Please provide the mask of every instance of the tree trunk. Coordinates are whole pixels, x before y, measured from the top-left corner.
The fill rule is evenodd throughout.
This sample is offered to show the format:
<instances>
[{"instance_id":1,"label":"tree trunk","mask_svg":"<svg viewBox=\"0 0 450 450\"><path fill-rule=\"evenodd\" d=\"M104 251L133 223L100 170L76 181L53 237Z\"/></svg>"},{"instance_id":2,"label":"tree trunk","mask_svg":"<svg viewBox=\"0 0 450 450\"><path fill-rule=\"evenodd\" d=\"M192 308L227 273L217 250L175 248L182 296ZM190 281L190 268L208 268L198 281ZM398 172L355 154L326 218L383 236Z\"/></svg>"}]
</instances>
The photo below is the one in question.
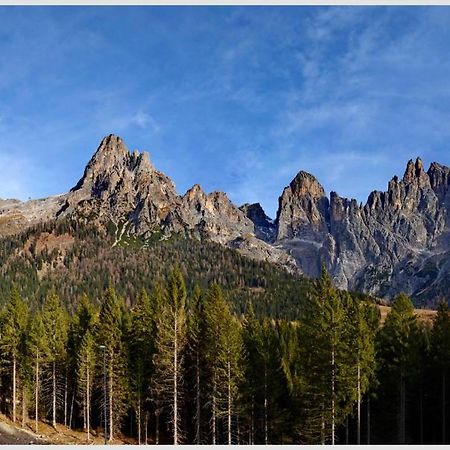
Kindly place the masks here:
<instances>
[{"instance_id":1,"label":"tree trunk","mask_svg":"<svg viewBox=\"0 0 450 450\"><path fill-rule=\"evenodd\" d=\"M348 419L348 415L346 416L345 431L345 442L347 446L349 442L349 432Z\"/></svg>"},{"instance_id":2,"label":"tree trunk","mask_svg":"<svg viewBox=\"0 0 450 450\"><path fill-rule=\"evenodd\" d=\"M113 369L111 364L110 363L109 378L109 430L109 441L113 441L113 425L114 427L113 420L113 386L112 371Z\"/></svg>"},{"instance_id":3,"label":"tree trunk","mask_svg":"<svg viewBox=\"0 0 450 450\"><path fill-rule=\"evenodd\" d=\"M442 444L446 444L446 377L445 372L443 372L442 377Z\"/></svg>"},{"instance_id":4,"label":"tree trunk","mask_svg":"<svg viewBox=\"0 0 450 450\"><path fill-rule=\"evenodd\" d=\"M13 405L13 423L17 422L16 421L16 358L14 355L13 360Z\"/></svg>"},{"instance_id":5,"label":"tree trunk","mask_svg":"<svg viewBox=\"0 0 450 450\"><path fill-rule=\"evenodd\" d=\"M148 443L148 411L146 411L145 416L145 445L149 444Z\"/></svg>"},{"instance_id":6,"label":"tree trunk","mask_svg":"<svg viewBox=\"0 0 450 450\"><path fill-rule=\"evenodd\" d=\"M334 345L332 349L331 362L332 373L331 386L331 445L335 445L335 354Z\"/></svg>"},{"instance_id":7,"label":"tree trunk","mask_svg":"<svg viewBox=\"0 0 450 450\"><path fill-rule=\"evenodd\" d=\"M250 441L250 445L253 445L254 443L254 397L252 394L251 407L251 426Z\"/></svg>"},{"instance_id":8,"label":"tree trunk","mask_svg":"<svg viewBox=\"0 0 450 450\"><path fill-rule=\"evenodd\" d=\"M39 402L39 353L37 350L36 354L35 379L35 431L37 434L38 430Z\"/></svg>"},{"instance_id":9,"label":"tree trunk","mask_svg":"<svg viewBox=\"0 0 450 450\"><path fill-rule=\"evenodd\" d=\"M370 397L368 394L367 399L367 445L370 445L371 438L370 419Z\"/></svg>"},{"instance_id":10,"label":"tree trunk","mask_svg":"<svg viewBox=\"0 0 450 450\"><path fill-rule=\"evenodd\" d=\"M322 412L321 423L321 444L324 445L325 445L325 424L323 412ZM322 407L322 411L323 411L323 405Z\"/></svg>"},{"instance_id":11,"label":"tree trunk","mask_svg":"<svg viewBox=\"0 0 450 450\"><path fill-rule=\"evenodd\" d=\"M87 407L87 393L85 393L85 395L83 397L83 402L82 406L83 412L83 431L86 431L87 429L87 413L86 415Z\"/></svg>"},{"instance_id":12,"label":"tree trunk","mask_svg":"<svg viewBox=\"0 0 450 450\"><path fill-rule=\"evenodd\" d=\"M174 364L173 387L173 444L176 445L178 444L178 385L177 381L178 373L178 344L177 327L178 325L176 316L175 314L174 323L174 358L173 362Z\"/></svg>"},{"instance_id":13,"label":"tree trunk","mask_svg":"<svg viewBox=\"0 0 450 450\"><path fill-rule=\"evenodd\" d=\"M67 394L68 384L67 371L67 367L65 370L65 377L64 396L64 426L67 427Z\"/></svg>"},{"instance_id":14,"label":"tree trunk","mask_svg":"<svg viewBox=\"0 0 450 450\"><path fill-rule=\"evenodd\" d=\"M195 444L200 445L201 419L201 403L200 380L200 358L199 351L197 348L196 353L196 431Z\"/></svg>"},{"instance_id":15,"label":"tree trunk","mask_svg":"<svg viewBox=\"0 0 450 450\"><path fill-rule=\"evenodd\" d=\"M264 366L264 441L265 445L268 445L268 411L267 386L267 364L265 361Z\"/></svg>"},{"instance_id":16,"label":"tree trunk","mask_svg":"<svg viewBox=\"0 0 450 450\"><path fill-rule=\"evenodd\" d=\"M400 378L400 416L399 439L399 443L401 444L405 444L405 422L406 424L405 415L405 406L406 408L405 399L405 380L404 371L402 368Z\"/></svg>"},{"instance_id":17,"label":"tree trunk","mask_svg":"<svg viewBox=\"0 0 450 450\"><path fill-rule=\"evenodd\" d=\"M75 396L75 390L73 390L72 395L71 405L69 421L69 428L73 428L72 427L73 409Z\"/></svg>"},{"instance_id":18,"label":"tree trunk","mask_svg":"<svg viewBox=\"0 0 450 450\"><path fill-rule=\"evenodd\" d=\"M89 365L87 365L86 368L86 418L87 436L87 440L90 441L90 374Z\"/></svg>"},{"instance_id":19,"label":"tree trunk","mask_svg":"<svg viewBox=\"0 0 450 450\"><path fill-rule=\"evenodd\" d=\"M52 425L56 430L56 361L53 361L52 368L53 389L52 398Z\"/></svg>"},{"instance_id":20,"label":"tree trunk","mask_svg":"<svg viewBox=\"0 0 450 450\"><path fill-rule=\"evenodd\" d=\"M216 382L215 375L214 373L213 380L213 384L212 405L212 425L211 423L212 429L212 445L216 445Z\"/></svg>"},{"instance_id":21,"label":"tree trunk","mask_svg":"<svg viewBox=\"0 0 450 450\"><path fill-rule=\"evenodd\" d=\"M361 389L360 368L360 364L358 361L357 370L357 441L357 445L360 445L361 441Z\"/></svg>"},{"instance_id":22,"label":"tree trunk","mask_svg":"<svg viewBox=\"0 0 450 450\"><path fill-rule=\"evenodd\" d=\"M27 394L25 386L25 384L23 384L22 387L22 428L24 428L28 420L27 398Z\"/></svg>"},{"instance_id":23,"label":"tree trunk","mask_svg":"<svg viewBox=\"0 0 450 450\"><path fill-rule=\"evenodd\" d=\"M156 414L155 427L156 425L155 440L155 444L158 445L159 443L159 410L157 410Z\"/></svg>"},{"instance_id":24,"label":"tree trunk","mask_svg":"<svg viewBox=\"0 0 450 450\"><path fill-rule=\"evenodd\" d=\"M140 390L139 388L138 395L138 404L136 416L137 421L138 435L138 445L141 445L141 395Z\"/></svg>"},{"instance_id":25,"label":"tree trunk","mask_svg":"<svg viewBox=\"0 0 450 450\"><path fill-rule=\"evenodd\" d=\"M228 385L228 411L227 415L228 421L228 445L231 445L232 443L231 422L232 424L231 417L232 409L231 388L231 366L230 359L228 359L227 369Z\"/></svg>"},{"instance_id":26,"label":"tree trunk","mask_svg":"<svg viewBox=\"0 0 450 450\"><path fill-rule=\"evenodd\" d=\"M423 396L423 380L421 379L420 383L419 402L419 410L420 430L420 434L419 439L420 437L420 443L423 444Z\"/></svg>"}]
</instances>

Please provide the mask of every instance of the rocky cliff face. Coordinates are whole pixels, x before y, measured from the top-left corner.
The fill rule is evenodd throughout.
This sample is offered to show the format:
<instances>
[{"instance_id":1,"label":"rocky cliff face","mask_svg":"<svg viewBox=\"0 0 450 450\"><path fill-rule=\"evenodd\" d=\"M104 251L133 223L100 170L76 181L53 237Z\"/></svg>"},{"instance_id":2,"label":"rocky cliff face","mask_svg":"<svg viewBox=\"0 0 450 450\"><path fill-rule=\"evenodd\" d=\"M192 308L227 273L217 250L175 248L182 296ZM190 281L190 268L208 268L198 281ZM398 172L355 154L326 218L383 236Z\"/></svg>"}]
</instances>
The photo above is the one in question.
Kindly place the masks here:
<instances>
[{"instance_id":1,"label":"rocky cliff face","mask_svg":"<svg viewBox=\"0 0 450 450\"><path fill-rule=\"evenodd\" d=\"M416 162L409 161L404 175L400 181L396 176L390 181L386 192L373 191L364 205L359 205L356 201L343 198L333 191L327 199L322 186L310 175L301 171L280 197L277 219L277 243L294 257L299 267L310 276L317 276L322 263L326 265L338 286L343 288L358 289L383 297L391 297L400 291L425 299L447 294L446 274L450 268L449 210L450 206L449 185L449 168L433 163L426 173L421 160L417 158Z\"/></svg>"},{"instance_id":2,"label":"rocky cliff face","mask_svg":"<svg viewBox=\"0 0 450 450\"><path fill-rule=\"evenodd\" d=\"M104 226L108 222L116 223L118 240L125 229L146 239L156 233L163 239L175 233L213 241L236 249L247 256L283 265L291 270L315 277L320 273L321 265L325 264L338 287L361 290L388 299L403 290L423 303L433 302L441 296L448 298L450 289L450 168L434 163L425 171L421 160L409 161L402 179L395 177L390 181L386 192L372 191L365 205L341 197L333 191L328 197L317 179L302 170L282 192L275 222L267 217L260 204L246 204L237 209L223 192L206 193L196 184L182 196L177 194L174 183L153 166L147 153L129 152L120 137L111 135L104 138L75 187L68 194L25 202L14 200L0 200L0 235L12 234L33 224L70 215Z\"/></svg>"},{"instance_id":3,"label":"rocky cliff face","mask_svg":"<svg viewBox=\"0 0 450 450\"><path fill-rule=\"evenodd\" d=\"M276 249L256 238L252 221L228 199L224 192L213 192L207 195L197 183L182 196L178 195L174 184L168 177L154 168L150 161L148 153L129 152L121 138L111 135L104 139L88 164L82 177L75 187L68 193L65 203L57 213L58 217L75 214L100 224L111 221L118 226L126 227L143 238L147 238L156 232L161 233L163 238L174 233L182 233L201 239L206 239L235 248L248 256L296 268L294 260L282 251Z\"/></svg>"},{"instance_id":4,"label":"rocky cliff face","mask_svg":"<svg viewBox=\"0 0 450 450\"><path fill-rule=\"evenodd\" d=\"M257 238L269 243L273 242L276 236L276 227L274 221L267 216L259 203L251 204L246 203L239 208L253 223L254 227L254 231Z\"/></svg>"}]
</instances>

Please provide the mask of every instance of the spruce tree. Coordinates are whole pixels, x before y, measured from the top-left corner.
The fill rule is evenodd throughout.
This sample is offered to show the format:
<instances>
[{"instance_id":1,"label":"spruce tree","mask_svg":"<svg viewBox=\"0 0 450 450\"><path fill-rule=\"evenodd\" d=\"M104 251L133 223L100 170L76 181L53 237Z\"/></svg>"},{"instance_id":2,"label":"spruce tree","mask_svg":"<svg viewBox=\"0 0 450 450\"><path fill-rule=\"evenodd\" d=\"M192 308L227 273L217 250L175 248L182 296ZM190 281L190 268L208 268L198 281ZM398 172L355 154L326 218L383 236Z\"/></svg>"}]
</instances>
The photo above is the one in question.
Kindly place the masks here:
<instances>
[{"instance_id":1,"label":"spruce tree","mask_svg":"<svg viewBox=\"0 0 450 450\"><path fill-rule=\"evenodd\" d=\"M301 319L300 330L302 346L302 363L305 386L304 399L307 412L302 432L307 441L335 444L336 429L346 416L345 399L348 392L348 386L350 382L348 356L349 351L348 344L345 339L346 328L345 317L345 310L342 300L332 285L331 280L327 272L323 268L321 277L316 281L316 287L303 311Z\"/></svg>"},{"instance_id":2,"label":"spruce tree","mask_svg":"<svg viewBox=\"0 0 450 450\"><path fill-rule=\"evenodd\" d=\"M406 423L407 385L414 371L417 354L417 349L416 344L418 336L418 331L417 320L412 303L409 297L404 294L400 294L395 298L391 309L379 334L378 344L378 351L380 362L380 372L379 376L383 383L392 383L398 386L397 418L398 420L397 435L398 443L405 444L407 439L406 430Z\"/></svg>"},{"instance_id":3,"label":"spruce tree","mask_svg":"<svg viewBox=\"0 0 450 450\"><path fill-rule=\"evenodd\" d=\"M183 277L179 269L175 269L170 275L165 290L163 303L156 318L156 331L155 346L156 352L153 359L154 367L154 375L152 381L153 398L158 402L157 409L161 406L170 414L170 423L172 430L173 445L179 444L183 438L181 430L181 413L183 393L183 365L184 349L186 341L186 289Z\"/></svg>"},{"instance_id":4,"label":"spruce tree","mask_svg":"<svg viewBox=\"0 0 450 450\"><path fill-rule=\"evenodd\" d=\"M291 382L295 384L296 372L291 363L290 357L297 361L297 346L289 355L293 341L283 331L279 330L282 337L278 341L273 325L268 319L258 320L255 316L253 305L249 302L243 324L243 335L245 359L244 364L245 370L242 391L243 401L248 422L249 434L248 442L253 445L257 440L269 445L271 422L281 417L281 411L275 411L277 398L281 395L283 375ZM290 385L290 393L294 392L294 387ZM258 424L262 420L262 425L258 431Z\"/></svg>"},{"instance_id":5,"label":"spruce tree","mask_svg":"<svg viewBox=\"0 0 450 450\"><path fill-rule=\"evenodd\" d=\"M349 358L348 363L350 367L349 376L352 378L348 384L349 392L348 390L347 404L350 408L347 414L351 413L355 401L357 410L357 423L356 442L359 446L361 442L361 405L363 396L368 392L369 388L375 384L375 337L379 324L379 314L375 305L362 300L356 299L346 292L341 295L345 300L347 325L345 339L347 340L349 349L348 356Z\"/></svg>"},{"instance_id":6,"label":"spruce tree","mask_svg":"<svg viewBox=\"0 0 450 450\"><path fill-rule=\"evenodd\" d=\"M243 343L241 326L238 320L233 316L220 288L217 284L213 284L207 294L207 299L205 303L205 327L206 331L205 342L205 354L208 366L210 382L211 411L212 415L211 426L212 444L217 444L217 420L226 416L227 443L232 444L232 420L236 415L236 407L238 388L242 374Z\"/></svg>"},{"instance_id":7,"label":"spruce tree","mask_svg":"<svg viewBox=\"0 0 450 450\"><path fill-rule=\"evenodd\" d=\"M87 434L87 440L90 441L92 401L92 395L94 383L96 363L96 357L98 352L95 337L95 331L97 324L98 317L94 307L86 294L83 294L73 320L72 331L73 348L75 360L76 375L77 393L83 412L83 428Z\"/></svg>"},{"instance_id":8,"label":"spruce tree","mask_svg":"<svg viewBox=\"0 0 450 450\"><path fill-rule=\"evenodd\" d=\"M202 442L202 416L204 393L204 389L203 385L205 364L203 352L204 348L203 338L205 331L204 304L204 296L199 286L196 284L194 288L188 310L187 319L188 334L186 364L188 379L193 394L191 399L194 407L194 412L193 416L194 424L194 443L199 446Z\"/></svg>"},{"instance_id":9,"label":"spruce tree","mask_svg":"<svg viewBox=\"0 0 450 450\"><path fill-rule=\"evenodd\" d=\"M17 384L18 364L24 363L25 355L23 354L25 337L28 319L28 309L26 304L21 298L17 289L14 285L11 291L9 301L3 313L0 344L3 355L11 365L12 377L12 421L16 422L17 390Z\"/></svg>"},{"instance_id":10,"label":"spruce tree","mask_svg":"<svg viewBox=\"0 0 450 450\"><path fill-rule=\"evenodd\" d=\"M107 439L112 442L116 430L120 428L124 413L128 387L126 377L126 354L124 349L123 334L124 327L123 326L123 301L116 293L115 289L111 285L105 292L103 296L95 338L97 345L97 359L99 367L97 372L101 376L98 385L101 386L103 393L103 380L104 370L106 370L106 395L102 396L101 412L106 408L106 417L103 413L103 419L106 424L107 434ZM106 367L102 367L105 361Z\"/></svg>"},{"instance_id":11,"label":"spruce tree","mask_svg":"<svg viewBox=\"0 0 450 450\"><path fill-rule=\"evenodd\" d=\"M42 319L45 331L45 337L47 341L48 351L48 361L51 365L51 382L52 380L51 395L52 425L56 429L57 409L57 403L59 390L58 375L59 365L64 362L68 333L68 329L67 316L58 296L55 292L51 292L46 299L43 306L42 315Z\"/></svg>"},{"instance_id":12,"label":"spruce tree","mask_svg":"<svg viewBox=\"0 0 450 450\"><path fill-rule=\"evenodd\" d=\"M129 375L132 387L132 403L136 413L138 444L141 444L142 430L143 406L149 391L149 386L152 369L152 359L154 352L154 333L152 316L153 316L152 306L150 298L144 288L139 295L136 303L131 312L130 351L130 371Z\"/></svg>"},{"instance_id":13,"label":"spruce tree","mask_svg":"<svg viewBox=\"0 0 450 450\"><path fill-rule=\"evenodd\" d=\"M450 313L447 301L441 301L438 307L438 311L434 319L431 335L431 349L430 349L434 367L436 367L440 374L441 382L441 434L442 444L446 444L446 430L447 426L446 419L446 409L448 376L450 372Z\"/></svg>"},{"instance_id":14,"label":"spruce tree","mask_svg":"<svg viewBox=\"0 0 450 450\"><path fill-rule=\"evenodd\" d=\"M38 310L34 312L30 325L30 330L28 338L28 343L30 351L33 356L34 364L34 390L35 412L35 432L37 433L38 429L40 406L41 378L42 374L42 366L47 360L50 350L41 310Z\"/></svg>"}]
</instances>

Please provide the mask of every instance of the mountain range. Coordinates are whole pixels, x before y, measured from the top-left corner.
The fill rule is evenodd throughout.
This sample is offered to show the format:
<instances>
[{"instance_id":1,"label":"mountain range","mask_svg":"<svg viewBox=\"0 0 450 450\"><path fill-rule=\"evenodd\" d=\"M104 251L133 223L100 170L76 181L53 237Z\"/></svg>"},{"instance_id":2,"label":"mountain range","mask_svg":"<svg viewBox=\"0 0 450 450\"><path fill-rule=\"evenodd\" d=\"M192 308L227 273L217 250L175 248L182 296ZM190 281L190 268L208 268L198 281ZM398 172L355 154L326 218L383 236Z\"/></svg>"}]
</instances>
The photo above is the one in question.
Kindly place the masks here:
<instances>
[{"instance_id":1,"label":"mountain range","mask_svg":"<svg viewBox=\"0 0 450 450\"><path fill-rule=\"evenodd\" d=\"M108 223L114 223L115 245L120 244L123 237L132 234L143 239L166 239L175 234L214 242L235 249L245 256L283 266L290 272L316 277L324 264L338 288L361 291L376 297L390 299L400 292L406 292L420 305L433 306L442 296L448 300L450 285L450 168L433 162L426 172L421 160L409 161L402 179L395 176L391 179L385 192L373 191L365 204L339 196L335 191L328 196L316 177L301 170L280 195L276 219L269 219L259 203L235 206L223 192L205 193L197 183L183 195L179 195L172 180L153 166L146 152L129 152L121 137L110 135L103 139L77 184L66 194L22 202L18 200L0 200L0 236L14 235L33 225L69 217L104 229Z\"/></svg>"}]
</instances>

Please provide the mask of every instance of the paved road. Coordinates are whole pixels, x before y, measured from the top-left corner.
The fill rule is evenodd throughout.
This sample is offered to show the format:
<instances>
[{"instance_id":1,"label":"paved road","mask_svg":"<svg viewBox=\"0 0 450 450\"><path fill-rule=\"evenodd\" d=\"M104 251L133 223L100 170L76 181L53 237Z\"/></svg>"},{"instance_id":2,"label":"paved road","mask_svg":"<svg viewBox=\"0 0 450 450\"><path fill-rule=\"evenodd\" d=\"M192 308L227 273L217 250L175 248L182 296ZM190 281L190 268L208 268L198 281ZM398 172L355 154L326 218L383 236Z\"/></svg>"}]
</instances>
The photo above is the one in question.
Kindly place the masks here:
<instances>
[{"instance_id":1,"label":"paved road","mask_svg":"<svg viewBox=\"0 0 450 450\"><path fill-rule=\"evenodd\" d=\"M45 444L44 441L36 437L31 433L15 428L10 425L0 421L0 445L9 444L21 445L34 444Z\"/></svg>"}]
</instances>

